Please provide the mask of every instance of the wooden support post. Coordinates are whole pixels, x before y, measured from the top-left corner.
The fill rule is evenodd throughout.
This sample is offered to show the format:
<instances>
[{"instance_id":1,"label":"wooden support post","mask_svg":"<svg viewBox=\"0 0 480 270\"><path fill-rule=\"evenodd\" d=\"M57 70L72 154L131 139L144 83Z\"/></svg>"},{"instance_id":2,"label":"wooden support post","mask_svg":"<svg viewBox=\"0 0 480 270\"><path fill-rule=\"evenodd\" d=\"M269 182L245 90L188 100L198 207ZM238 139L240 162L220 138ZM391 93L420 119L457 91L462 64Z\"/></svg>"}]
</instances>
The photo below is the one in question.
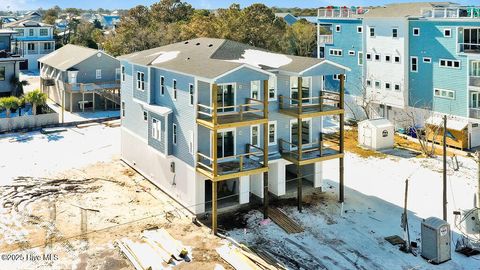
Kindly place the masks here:
<instances>
[{"instance_id":1,"label":"wooden support post","mask_svg":"<svg viewBox=\"0 0 480 270\"><path fill-rule=\"evenodd\" d=\"M319 102L319 111L322 112L323 110L323 91L320 91Z\"/></svg>"},{"instance_id":2,"label":"wooden support post","mask_svg":"<svg viewBox=\"0 0 480 270\"><path fill-rule=\"evenodd\" d=\"M447 221L447 141L446 143L447 137L447 118L446 114L443 118L443 220Z\"/></svg>"},{"instance_id":3,"label":"wooden support post","mask_svg":"<svg viewBox=\"0 0 480 270\"><path fill-rule=\"evenodd\" d=\"M70 99L69 97L70 101L70 113L74 112L73 111L73 94L71 91L69 94Z\"/></svg>"},{"instance_id":4,"label":"wooden support post","mask_svg":"<svg viewBox=\"0 0 480 270\"><path fill-rule=\"evenodd\" d=\"M92 92L92 104L93 108L92 106L93 112L95 112L95 92Z\"/></svg>"},{"instance_id":5,"label":"wooden support post","mask_svg":"<svg viewBox=\"0 0 480 270\"><path fill-rule=\"evenodd\" d=\"M298 111L299 113L297 119L297 145L298 157L298 161L302 160L302 147L303 124L301 116L303 112L303 98L302 77L298 77ZM303 188L301 166L297 164L297 191L298 211L302 213L302 201L303 193L302 195Z\"/></svg>"},{"instance_id":6,"label":"wooden support post","mask_svg":"<svg viewBox=\"0 0 480 270\"><path fill-rule=\"evenodd\" d=\"M339 202L343 203L344 201L344 159L342 156L339 160ZM343 110L342 113L338 116L340 116L340 134L339 149L340 153L344 154L344 137L345 113ZM344 110L344 78L345 78L344 74L340 74L340 97L339 101L340 105L340 109Z\"/></svg>"},{"instance_id":7,"label":"wooden support post","mask_svg":"<svg viewBox=\"0 0 480 270\"><path fill-rule=\"evenodd\" d=\"M82 112L84 112L85 108L85 95L83 91L82 92Z\"/></svg>"},{"instance_id":8,"label":"wooden support post","mask_svg":"<svg viewBox=\"0 0 480 270\"><path fill-rule=\"evenodd\" d=\"M216 181L212 181L212 214L211 218L212 228L212 232L213 234L217 234L217 191L218 193L217 187L217 183Z\"/></svg>"},{"instance_id":9,"label":"wooden support post","mask_svg":"<svg viewBox=\"0 0 480 270\"><path fill-rule=\"evenodd\" d=\"M264 194L264 219L268 218L269 197L268 182L268 171L264 173L263 178L264 184L263 182ZM268 128L268 122L264 124L263 133L264 158L263 162L265 167L268 167L268 143L269 145L268 138L269 133ZM268 119L268 84L268 80L264 80L264 94L263 98L264 114L264 118Z\"/></svg>"},{"instance_id":10,"label":"wooden support post","mask_svg":"<svg viewBox=\"0 0 480 270\"><path fill-rule=\"evenodd\" d=\"M302 188L303 183L301 167L300 165L297 165L297 197L298 211L301 212L302 212L302 208L303 186Z\"/></svg>"},{"instance_id":11,"label":"wooden support post","mask_svg":"<svg viewBox=\"0 0 480 270\"><path fill-rule=\"evenodd\" d=\"M298 79L298 97L298 113L301 114L303 113L303 107L302 109L303 103L303 96L302 89L303 91L302 84L302 77L299 76Z\"/></svg>"}]
</instances>

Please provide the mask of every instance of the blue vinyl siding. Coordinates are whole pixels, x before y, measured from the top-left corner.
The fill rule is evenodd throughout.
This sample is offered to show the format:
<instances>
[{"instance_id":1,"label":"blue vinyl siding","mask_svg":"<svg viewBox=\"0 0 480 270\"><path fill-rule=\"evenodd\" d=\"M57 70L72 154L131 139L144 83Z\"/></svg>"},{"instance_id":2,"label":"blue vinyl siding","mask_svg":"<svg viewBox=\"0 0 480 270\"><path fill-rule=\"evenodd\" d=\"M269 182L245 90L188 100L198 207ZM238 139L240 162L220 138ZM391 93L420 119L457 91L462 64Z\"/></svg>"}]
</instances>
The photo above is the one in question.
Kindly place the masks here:
<instances>
[{"instance_id":1,"label":"blue vinyl siding","mask_svg":"<svg viewBox=\"0 0 480 270\"><path fill-rule=\"evenodd\" d=\"M148 68L143 66L133 65L131 69L132 81L131 80L133 92L133 97L137 99L146 103L149 103L148 97L149 85L149 75ZM144 72L145 89L144 91L140 90L137 89L137 72Z\"/></svg>"}]
</instances>

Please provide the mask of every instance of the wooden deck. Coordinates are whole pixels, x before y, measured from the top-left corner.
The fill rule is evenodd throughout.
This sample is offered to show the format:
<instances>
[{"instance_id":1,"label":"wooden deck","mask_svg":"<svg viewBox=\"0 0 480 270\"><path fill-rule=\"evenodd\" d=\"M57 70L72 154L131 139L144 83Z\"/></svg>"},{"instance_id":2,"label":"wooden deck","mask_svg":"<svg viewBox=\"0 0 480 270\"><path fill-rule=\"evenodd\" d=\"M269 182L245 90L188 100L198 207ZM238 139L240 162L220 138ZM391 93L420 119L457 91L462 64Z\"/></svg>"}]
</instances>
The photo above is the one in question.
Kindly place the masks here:
<instances>
[{"instance_id":1,"label":"wooden deck","mask_svg":"<svg viewBox=\"0 0 480 270\"><path fill-rule=\"evenodd\" d=\"M238 127L254 125L263 124L268 122L268 119L265 119L262 114L255 113L245 112L241 114L239 113L219 114L217 117L217 124L215 127L218 129L222 129ZM211 117L203 116L199 116L197 119L197 123L205 127L212 129L215 128Z\"/></svg>"},{"instance_id":2,"label":"wooden deck","mask_svg":"<svg viewBox=\"0 0 480 270\"><path fill-rule=\"evenodd\" d=\"M229 179L237 178L243 176L251 175L261 173L268 171L268 167L264 167L261 159L243 158L242 164L239 159L230 159L232 160L218 162L217 168L218 168L217 176L214 176L212 172L204 166L197 166L197 171L201 173L206 176L213 181L221 181Z\"/></svg>"},{"instance_id":3,"label":"wooden deck","mask_svg":"<svg viewBox=\"0 0 480 270\"><path fill-rule=\"evenodd\" d=\"M280 108L279 112L290 116L303 119L306 118L319 117L321 116L336 115L344 113L344 110L332 105L323 105L321 109L318 104L304 104L302 107L302 112L300 112L300 107L292 105L289 107Z\"/></svg>"},{"instance_id":4,"label":"wooden deck","mask_svg":"<svg viewBox=\"0 0 480 270\"><path fill-rule=\"evenodd\" d=\"M322 149L321 155L318 147L313 148L303 148L302 158L299 159L297 150L283 151L281 154L283 158L297 165L305 165L314 163L322 161L330 160L340 158L344 156L340 151L332 148L326 147Z\"/></svg>"}]
</instances>

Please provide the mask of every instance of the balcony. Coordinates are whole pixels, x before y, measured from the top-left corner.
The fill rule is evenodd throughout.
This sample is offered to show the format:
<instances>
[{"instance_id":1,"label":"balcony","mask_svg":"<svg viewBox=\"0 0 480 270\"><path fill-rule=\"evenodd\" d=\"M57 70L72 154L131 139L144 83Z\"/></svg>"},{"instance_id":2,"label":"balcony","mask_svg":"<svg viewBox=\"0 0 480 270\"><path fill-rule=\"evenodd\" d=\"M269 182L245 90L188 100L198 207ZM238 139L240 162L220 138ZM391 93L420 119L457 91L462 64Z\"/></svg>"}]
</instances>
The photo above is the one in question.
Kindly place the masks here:
<instances>
[{"instance_id":1,"label":"balcony","mask_svg":"<svg viewBox=\"0 0 480 270\"><path fill-rule=\"evenodd\" d=\"M471 118L480 119L480 108L469 108L469 117Z\"/></svg>"},{"instance_id":2,"label":"balcony","mask_svg":"<svg viewBox=\"0 0 480 270\"><path fill-rule=\"evenodd\" d=\"M268 171L268 165L264 167L264 156L265 150L247 143L246 147L247 153L231 156L219 158L213 158L199 152L197 154L197 171L213 181L221 181L238 177L266 172Z\"/></svg>"},{"instance_id":3,"label":"balcony","mask_svg":"<svg viewBox=\"0 0 480 270\"><path fill-rule=\"evenodd\" d=\"M321 116L342 114L345 110L340 107L340 94L335 92L325 91L321 91L319 97L308 97L299 99L297 98L291 98L279 95L279 112L296 118L306 118L317 117Z\"/></svg>"},{"instance_id":4,"label":"balcony","mask_svg":"<svg viewBox=\"0 0 480 270\"><path fill-rule=\"evenodd\" d=\"M480 77L478 76L474 76L470 75L469 78L469 86L471 87L475 87L480 88Z\"/></svg>"},{"instance_id":5,"label":"balcony","mask_svg":"<svg viewBox=\"0 0 480 270\"><path fill-rule=\"evenodd\" d=\"M110 81L112 82L108 82L86 83L65 83L65 90L69 91L70 92L91 92L103 90L107 90L120 89L120 81Z\"/></svg>"},{"instance_id":6,"label":"balcony","mask_svg":"<svg viewBox=\"0 0 480 270\"><path fill-rule=\"evenodd\" d=\"M480 54L480 43L459 43L458 46L459 44L458 48L460 53L471 54Z\"/></svg>"},{"instance_id":7,"label":"balcony","mask_svg":"<svg viewBox=\"0 0 480 270\"><path fill-rule=\"evenodd\" d=\"M318 43L321 44L333 44L333 35L319 35L318 38Z\"/></svg>"},{"instance_id":8,"label":"balcony","mask_svg":"<svg viewBox=\"0 0 480 270\"><path fill-rule=\"evenodd\" d=\"M328 145L325 145L323 139L325 137L330 137L333 135L327 135L320 133L319 141L311 143L301 145L301 151L298 150L298 144L291 143L282 139L279 140L279 150L282 157L283 158L295 164L300 166L328 160L340 158L344 156L339 149L339 138L335 139L327 140L329 141Z\"/></svg>"},{"instance_id":9,"label":"balcony","mask_svg":"<svg viewBox=\"0 0 480 270\"><path fill-rule=\"evenodd\" d=\"M263 101L251 98L246 98L246 104L231 106L223 106L214 108L210 106L201 104L197 104L197 122L198 124L210 129L221 129L245 126L268 123L268 113L265 109L265 105Z\"/></svg>"},{"instance_id":10,"label":"balcony","mask_svg":"<svg viewBox=\"0 0 480 270\"><path fill-rule=\"evenodd\" d=\"M323 8L318 10L318 17L321 18L346 18L357 17L364 14L368 12L368 9L353 7L349 8L345 7L326 7L328 8Z\"/></svg>"},{"instance_id":11,"label":"balcony","mask_svg":"<svg viewBox=\"0 0 480 270\"><path fill-rule=\"evenodd\" d=\"M454 19L469 19L480 18L480 11L478 7L466 6L453 6L449 7L439 7L423 9L421 11L422 16L428 18Z\"/></svg>"}]
</instances>

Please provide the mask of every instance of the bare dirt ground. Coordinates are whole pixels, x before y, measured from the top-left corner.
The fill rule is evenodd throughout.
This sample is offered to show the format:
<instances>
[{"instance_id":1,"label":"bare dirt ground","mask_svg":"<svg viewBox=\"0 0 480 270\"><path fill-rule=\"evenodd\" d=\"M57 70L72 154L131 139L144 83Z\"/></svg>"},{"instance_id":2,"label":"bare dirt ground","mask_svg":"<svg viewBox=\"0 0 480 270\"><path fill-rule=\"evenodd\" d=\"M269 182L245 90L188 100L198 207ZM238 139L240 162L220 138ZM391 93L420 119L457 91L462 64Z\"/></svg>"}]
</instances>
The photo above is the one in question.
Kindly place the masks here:
<instances>
[{"instance_id":1,"label":"bare dirt ground","mask_svg":"<svg viewBox=\"0 0 480 270\"><path fill-rule=\"evenodd\" d=\"M174 237L193 249L193 260L189 263L182 263L174 269L212 269L219 264L229 269L215 251L216 247L220 246L222 240L210 234L210 229L193 224L189 213L155 186L117 159L111 162L103 162L83 168L66 171L51 178L20 177L7 186L0 186L0 254L13 256L0 259L0 269L134 269L114 245L114 241L126 237L136 241L144 229L155 228L164 228ZM91 209L86 215L86 222L82 222L80 207Z\"/></svg>"}]
</instances>

